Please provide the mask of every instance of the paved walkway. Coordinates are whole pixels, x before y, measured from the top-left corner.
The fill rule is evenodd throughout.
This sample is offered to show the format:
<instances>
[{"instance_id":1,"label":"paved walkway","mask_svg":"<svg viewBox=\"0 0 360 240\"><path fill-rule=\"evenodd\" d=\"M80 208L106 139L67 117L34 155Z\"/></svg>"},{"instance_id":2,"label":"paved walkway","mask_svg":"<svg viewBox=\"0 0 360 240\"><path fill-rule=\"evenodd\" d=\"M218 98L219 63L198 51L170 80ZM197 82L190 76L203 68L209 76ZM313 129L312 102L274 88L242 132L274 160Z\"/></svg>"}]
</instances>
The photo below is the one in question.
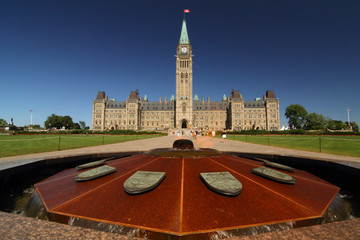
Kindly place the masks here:
<instances>
[{"instance_id":1,"label":"paved walkway","mask_svg":"<svg viewBox=\"0 0 360 240\"><path fill-rule=\"evenodd\" d=\"M157 148L171 148L174 141L181 138L188 138L183 136L179 137L173 136L166 136L156 138L139 140L120 143L96 146L83 148L41 153L32 154L10 157L0 158L0 170L6 168L46 159L51 159L77 156L87 154L115 153L124 152L142 152ZM277 155L308 158L329 161L338 162L355 167L360 168L360 158L356 157L343 156L305 151L255 144L232 140L227 140L224 144L221 139L215 138L198 136L197 139L193 141L196 148L211 148L226 152L252 153Z\"/></svg>"}]
</instances>

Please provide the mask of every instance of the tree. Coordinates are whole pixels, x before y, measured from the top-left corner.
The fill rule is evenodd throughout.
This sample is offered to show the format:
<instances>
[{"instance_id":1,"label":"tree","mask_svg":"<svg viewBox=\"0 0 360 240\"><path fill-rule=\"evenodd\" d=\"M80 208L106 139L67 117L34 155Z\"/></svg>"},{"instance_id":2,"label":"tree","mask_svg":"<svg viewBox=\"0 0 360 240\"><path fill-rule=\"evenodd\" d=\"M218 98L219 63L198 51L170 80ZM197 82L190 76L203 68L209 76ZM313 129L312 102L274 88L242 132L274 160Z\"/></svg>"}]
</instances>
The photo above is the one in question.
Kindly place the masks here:
<instances>
[{"instance_id":1,"label":"tree","mask_svg":"<svg viewBox=\"0 0 360 240\"><path fill-rule=\"evenodd\" d=\"M305 116L305 118L304 129L309 130L319 130L326 129L327 122L325 118L322 114L318 114L314 112Z\"/></svg>"},{"instance_id":2,"label":"tree","mask_svg":"<svg viewBox=\"0 0 360 240\"><path fill-rule=\"evenodd\" d=\"M54 128L59 129L63 126L62 125L60 121L60 117L54 114L52 114L52 115L48 117L44 124L45 128Z\"/></svg>"},{"instance_id":3,"label":"tree","mask_svg":"<svg viewBox=\"0 0 360 240\"><path fill-rule=\"evenodd\" d=\"M354 122L351 122L352 127L354 132L357 132L358 134L359 130L359 126L356 122L352 121Z\"/></svg>"},{"instance_id":4,"label":"tree","mask_svg":"<svg viewBox=\"0 0 360 240\"><path fill-rule=\"evenodd\" d=\"M85 129L86 125L85 121L79 121L79 122L81 129Z\"/></svg>"},{"instance_id":5,"label":"tree","mask_svg":"<svg viewBox=\"0 0 360 240\"><path fill-rule=\"evenodd\" d=\"M297 104L292 104L287 107L285 113L286 118L289 119L288 123L291 129L299 129L303 128L304 122L306 117L308 113L305 108L301 105Z\"/></svg>"},{"instance_id":6,"label":"tree","mask_svg":"<svg viewBox=\"0 0 360 240\"><path fill-rule=\"evenodd\" d=\"M69 116L58 116L54 114L52 114L52 115L48 117L44 124L46 128L54 128L59 129L63 127L65 127L65 129L72 129L74 126L74 124L71 117Z\"/></svg>"},{"instance_id":7,"label":"tree","mask_svg":"<svg viewBox=\"0 0 360 240\"><path fill-rule=\"evenodd\" d=\"M346 129L347 127L347 125L341 121L335 120L331 120L331 118L328 122L327 127L328 129L333 130L339 130Z\"/></svg>"},{"instance_id":8,"label":"tree","mask_svg":"<svg viewBox=\"0 0 360 240\"><path fill-rule=\"evenodd\" d=\"M6 127L8 125L6 121L7 120L1 119L0 120L0 127Z\"/></svg>"},{"instance_id":9,"label":"tree","mask_svg":"<svg viewBox=\"0 0 360 240\"><path fill-rule=\"evenodd\" d=\"M65 116L61 117L62 126L66 128L64 129L72 129L74 128L74 124L71 117L69 116Z\"/></svg>"},{"instance_id":10,"label":"tree","mask_svg":"<svg viewBox=\"0 0 360 240\"><path fill-rule=\"evenodd\" d=\"M73 129L81 129L81 127L79 123L74 123L73 125Z\"/></svg>"},{"instance_id":11,"label":"tree","mask_svg":"<svg viewBox=\"0 0 360 240\"><path fill-rule=\"evenodd\" d=\"M352 125L352 130L355 132L359 132L359 127L357 123L353 121L354 122L350 122L351 127ZM349 122L344 123L347 125L348 125Z\"/></svg>"}]
</instances>

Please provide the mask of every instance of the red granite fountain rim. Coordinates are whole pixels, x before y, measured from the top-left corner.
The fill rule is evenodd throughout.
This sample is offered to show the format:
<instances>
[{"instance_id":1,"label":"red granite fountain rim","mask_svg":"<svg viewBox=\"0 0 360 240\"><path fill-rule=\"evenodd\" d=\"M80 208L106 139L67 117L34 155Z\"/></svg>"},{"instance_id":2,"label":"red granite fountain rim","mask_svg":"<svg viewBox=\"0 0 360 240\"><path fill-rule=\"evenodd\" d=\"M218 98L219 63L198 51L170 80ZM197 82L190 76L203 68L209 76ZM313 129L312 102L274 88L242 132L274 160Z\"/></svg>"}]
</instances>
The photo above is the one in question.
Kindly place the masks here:
<instances>
[{"instance_id":1,"label":"red granite fountain rim","mask_svg":"<svg viewBox=\"0 0 360 240\"><path fill-rule=\"evenodd\" d=\"M0 212L0 216L2 220L0 223L0 239L46 239L50 240L54 239L100 239L139 240L140 238L126 236L108 232L98 231L91 229L73 226L46 221L3 212ZM254 235L235 237L230 237L229 240L236 240L273 239L291 239L295 240L312 239L343 239L356 240L360 238L360 218L357 218L349 220L299 228L265 233Z\"/></svg>"},{"instance_id":2,"label":"red granite fountain rim","mask_svg":"<svg viewBox=\"0 0 360 240\"><path fill-rule=\"evenodd\" d=\"M247 224L239 225L233 222L231 226L224 226L217 228L213 228L204 230L204 229L191 230L187 229L172 231L171 230L162 228L162 230L158 227L154 227L144 226L140 224L135 224L124 222L125 221L118 222L119 225L140 227L143 229L150 229L153 231L157 229L162 232L172 232L178 234L176 235L182 234L193 233L210 232L222 229L223 230L238 228L242 228L238 226L246 227L251 226L255 226L263 224L272 223L285 222L302 219L306 220L307 219L311 219L321 217L326 209L329 205L333 198L336 196L336 192L327 203L324 209L323 209L318 213L314 212L311 217L309 216L304 216L303 218L295 217L277 221L278 220L272 221L263 221L263 223L253 224ZM133 157L124 158L119 160L119 164L123 163L127 163L131 165L134 161L138 161L139 163L143 162L143 165L148 165L152 163L155 163L160 160L165 161L164 158L148 156L146 155L131 156ZM232 156L227 156L227 160L231 162L236 160L237 162L242 161L251 161L247 159L240 160L243 159L238 157ZM133 170L128 170L130 169L118 174L120 174L119 179L125 180L129 174L129 171L133 173ZM78 217L91 219L95 219L88 216L84 216L82 217L78 214L70 213L63 212L64 215L68 214L69 215ZM180 168L180 161L182 161L182 169L184 166L184 158L182 159L178 158L174 158L169 161L177 161ZM200 161L204 161L202 157L196 160L192 159L185 160L189 163L195 163ZM60 214L58 210L56 210L52 207L47 206L47 211L55 213ZM251 165L258 166L256 165L262 164L260 162L252 161ZM201 187L204 192L203 184L198 182L197 183L196 187ZM115 160L109 161L109 165L115 166ZM326 185L331 186L323 180L319 182L322 185ZM79 171L69 170L67 171L69 172L73 171L71 177ZM41 186L46 180L36 185L36 187ZM299 176L301 179L301 174L305 174L301 171L296 172L300 174ZM107 221L114 223L108 219L102 219L101 221ZM210 159L218 158L218 162L221 157L210 157ZM109 177L117 174L108 175L110 180L114 178ZM121 193L117 196L124 196L125 193ZM263 180L267 185L269 180ZM55 176L49 178L54 181ZM148 159L146 161L142 161L142 158ZM192 174L197 176L198 174L197 172ZM276 185L281 188L280 186L285 187L282 185ZM313 176L312 178L316 179L317 177ZM162 164L158 163L159 167ZM64 184L63 179L61 184ZM187 173L191 174L191 171ZM99 179L98 181L104 181ZM149 159L151 160L149 164ZM214 193L209 193L210 195ZM250 168L254 166L250 166ZM181 173L177 173L178 175ZM43 198L45 202L46 200ZM209 220L208 218L205 219ZM150 219L147 220L151 221ZM226 164L229 165L229 163Z\"/></svg>"}]
</instances>

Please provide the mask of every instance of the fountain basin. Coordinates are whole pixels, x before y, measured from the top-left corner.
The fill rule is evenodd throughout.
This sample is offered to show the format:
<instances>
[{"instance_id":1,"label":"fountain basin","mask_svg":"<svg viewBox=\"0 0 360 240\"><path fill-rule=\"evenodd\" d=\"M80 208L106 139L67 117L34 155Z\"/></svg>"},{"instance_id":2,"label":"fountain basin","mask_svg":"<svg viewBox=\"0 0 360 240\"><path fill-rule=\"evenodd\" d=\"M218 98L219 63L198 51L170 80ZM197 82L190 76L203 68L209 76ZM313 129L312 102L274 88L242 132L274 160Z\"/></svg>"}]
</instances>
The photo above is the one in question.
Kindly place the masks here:
<instances>
[{"instance_id":1,"label":"fountain basin","mask_svg":"<svg viewBox=\"0 0 360 240\"><path fill-rule=\"evenodd\" d=\"M35 184L35 188L46 209L50 220L65 223L70 223L95 228L99 226L109 225L117 228L119 233L133 229L140 229L140 235L152 238L197 238L201 236L206 238L216 231L240 231L254 227L265 225L280 224L295 224L299 226L313 224L323 218L329 206L338 192L339 188L311 174L301 170L285 173L296 179L296 185L288 185L266 179L251 173L252 169L263 166L263 162L256 161L236 156L224 154L204 157L165 157L152 154L141 154L133 156L107 161L108 165L116 168L118 172L87 182L75 182L73 177L82 172L74 168L65 170L41 182ZM201 172L229 172L243 184L242 193L234 197L225 196L211 191L199 178ZM166 177L157 188L147 193L136 195L128 195L123 188L124 181L137 171L151 171L166 172Z\"/></svg>"}]
</instances>

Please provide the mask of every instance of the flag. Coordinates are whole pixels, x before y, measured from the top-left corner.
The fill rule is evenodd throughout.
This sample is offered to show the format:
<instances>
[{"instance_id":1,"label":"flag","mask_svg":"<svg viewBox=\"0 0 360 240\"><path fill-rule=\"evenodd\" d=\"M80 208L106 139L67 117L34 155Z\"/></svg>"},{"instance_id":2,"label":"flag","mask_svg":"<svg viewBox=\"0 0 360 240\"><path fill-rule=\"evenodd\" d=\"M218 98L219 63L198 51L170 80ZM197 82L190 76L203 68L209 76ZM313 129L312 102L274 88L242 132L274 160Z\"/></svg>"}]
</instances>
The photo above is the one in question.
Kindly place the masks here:
<instances>
[{"instance_id":1,"label":"flag","mask_svg":"<svg viewBox=\"0 0 360 240\"><path fill-rule=\"evenodd\" d=\"M31 112L32 112L32 110L28 110Z\"/></svg>"},{"instance_id":2,"label":"flag","mask_svg":"<svg viewBox=\"0 0 360 240\"><path fill-rule=\"evenodd\" d=\"M185 9L184 12L185 13L190 13L190 10L189 9Z\"/></svg>"},{"instance_id":3,"label":"flag","mask_svg":"<svg viewBox=\"0 0 360 240\"><path fill-rule=\"evenodd\" d=\"M348 107L347 110L347 111L351 111Z\"/></svg>"}]
</instances>

